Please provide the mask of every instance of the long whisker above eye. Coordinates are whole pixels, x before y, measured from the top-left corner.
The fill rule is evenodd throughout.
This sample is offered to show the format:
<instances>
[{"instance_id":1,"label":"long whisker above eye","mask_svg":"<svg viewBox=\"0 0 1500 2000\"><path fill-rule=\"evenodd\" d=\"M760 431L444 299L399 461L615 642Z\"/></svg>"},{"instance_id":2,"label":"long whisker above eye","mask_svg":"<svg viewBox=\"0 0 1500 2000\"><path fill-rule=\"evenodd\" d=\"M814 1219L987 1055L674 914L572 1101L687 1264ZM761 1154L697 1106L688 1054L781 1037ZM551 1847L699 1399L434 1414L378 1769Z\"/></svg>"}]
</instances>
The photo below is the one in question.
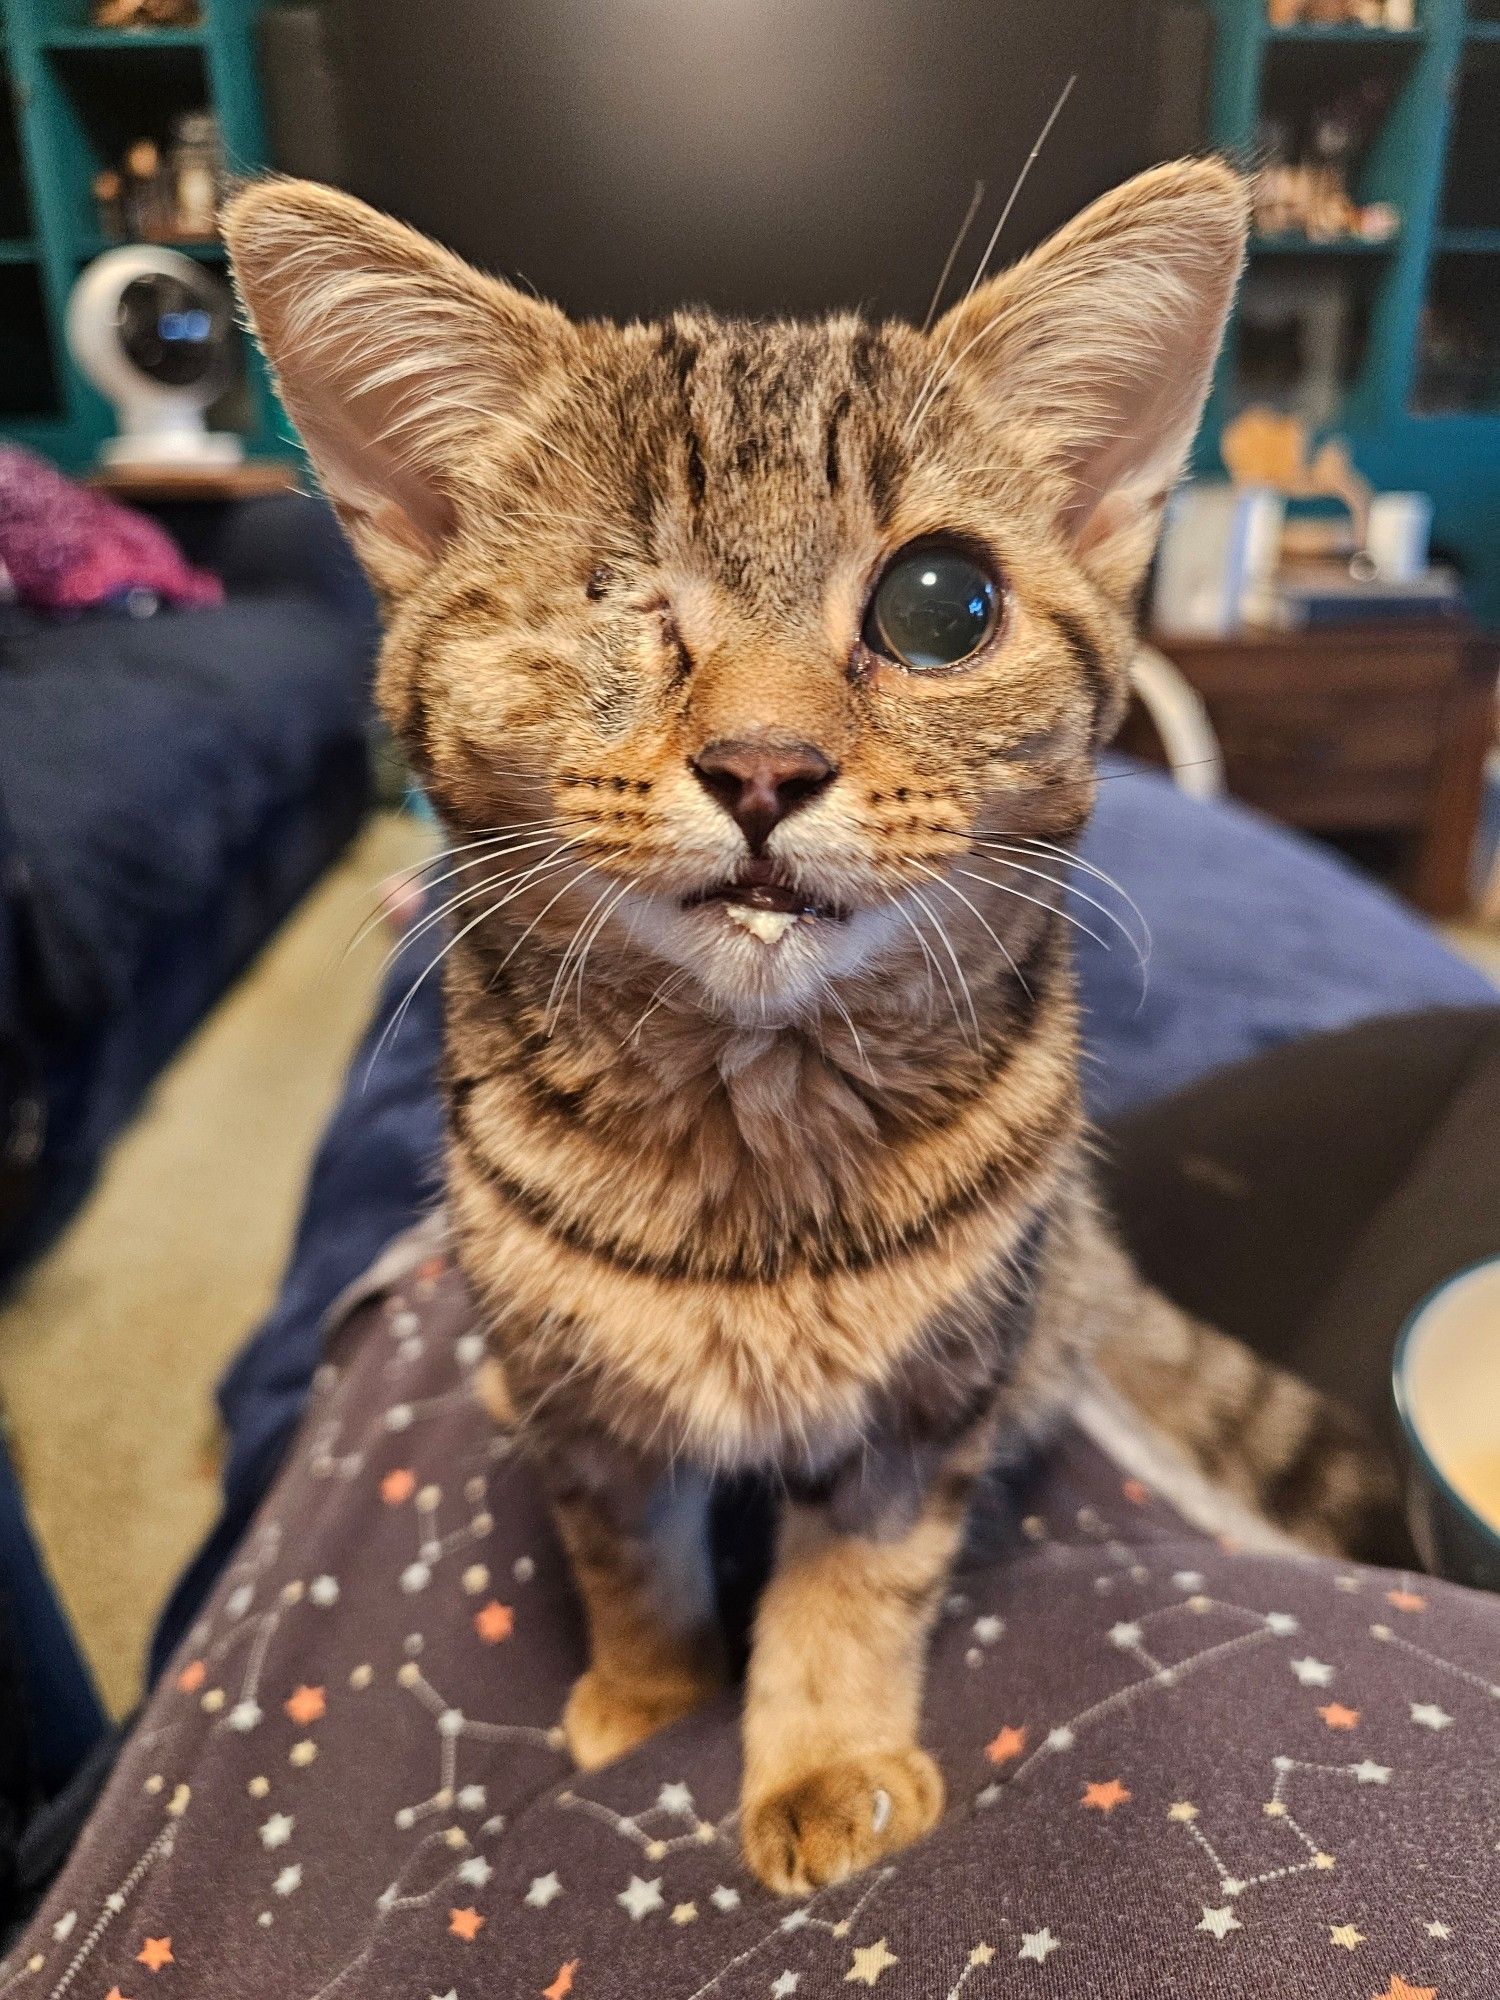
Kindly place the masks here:
<instances>
[{"instance_id":1,"label":"long whisker above eye","mask_svg":"<svg viewBox=\"0 0 1500 2000\"><path fill-rule=\"evenodd\" d=\"M982 280L1004 229L1037 160L1077 83L1076 72L1066 82L1019 173L961 303L972 297ZM956 324L953 320L909 413L903 437L908 444L927 407L975 342L971 340L947 366L943 366Z\"/></svg>"}]
</instances>

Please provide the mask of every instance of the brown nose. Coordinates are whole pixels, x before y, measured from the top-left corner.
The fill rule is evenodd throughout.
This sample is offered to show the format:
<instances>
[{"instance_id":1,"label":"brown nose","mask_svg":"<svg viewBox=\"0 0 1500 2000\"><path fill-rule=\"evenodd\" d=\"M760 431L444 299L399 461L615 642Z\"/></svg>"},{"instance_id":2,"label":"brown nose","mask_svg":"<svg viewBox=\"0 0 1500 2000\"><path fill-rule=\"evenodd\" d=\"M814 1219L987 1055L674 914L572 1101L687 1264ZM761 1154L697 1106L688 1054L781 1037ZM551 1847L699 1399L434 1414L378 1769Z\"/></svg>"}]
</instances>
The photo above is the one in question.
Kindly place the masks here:
<instances>
[{"instance_id":1,"label":"brown nose","mask_svg":"<svg viewBox=\"0 0 1500 2000\"><path fill-rule=\"evenodd\" d=\"M740 739L717 741L706 746L690 764L700 783L739 825L753 853L759 853L774 827L824 790L836 774L833 764L811 744Z\"/></svg>"}]
</instances>

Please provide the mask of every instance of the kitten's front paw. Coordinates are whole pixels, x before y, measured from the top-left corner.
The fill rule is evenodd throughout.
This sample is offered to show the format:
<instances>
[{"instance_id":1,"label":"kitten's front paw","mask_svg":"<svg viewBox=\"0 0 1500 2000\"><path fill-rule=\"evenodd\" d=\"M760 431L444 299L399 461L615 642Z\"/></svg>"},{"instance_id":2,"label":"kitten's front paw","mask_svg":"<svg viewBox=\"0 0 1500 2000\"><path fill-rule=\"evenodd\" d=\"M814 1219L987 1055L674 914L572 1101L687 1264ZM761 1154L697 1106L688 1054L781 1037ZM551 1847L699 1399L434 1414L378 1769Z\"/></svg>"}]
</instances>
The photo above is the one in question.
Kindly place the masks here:
<instances>
[{"instance_id":1,"label":"kitten's front paw","mask_svg":"<svg viewBox=\"0 0 1500 2000\"><path fill-rule=\"evenodd\" d=\"M701 1705L718 1688L715 1679L678 1680L649 1687L623 1686L590 1669L576 1681L563 1712L562 1725L568 1748L579 1768L590 1771L622 1757L643 1740Z\"/></svg>"},{"instance_id":2,"label":"kitten's front paw","mask_svg":"<svg viewBox=\"0 0 1500 2000\"><path fill-rule=\"evenodd\" d=\"M945 1786L935 1763L924 1751L914 1749L874 1754L829 1764L770 1794L746 1802L743 1814L743 1842L746 1862L763 1883L778 1893L804 1895L820 1885L838 1882L925 1835L942 1815Z\"/></svg>"}]
</instances>

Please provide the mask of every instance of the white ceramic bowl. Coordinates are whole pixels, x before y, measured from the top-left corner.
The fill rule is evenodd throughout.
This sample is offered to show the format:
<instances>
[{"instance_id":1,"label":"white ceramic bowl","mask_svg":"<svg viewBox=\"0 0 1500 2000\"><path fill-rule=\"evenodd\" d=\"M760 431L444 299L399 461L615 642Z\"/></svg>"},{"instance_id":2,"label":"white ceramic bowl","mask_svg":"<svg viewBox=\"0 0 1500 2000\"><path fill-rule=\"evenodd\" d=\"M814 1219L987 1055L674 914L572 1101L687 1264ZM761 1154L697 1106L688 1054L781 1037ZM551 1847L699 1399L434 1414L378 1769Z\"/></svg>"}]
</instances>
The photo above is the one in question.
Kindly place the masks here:
<instances>
[{"instance_id":1,"label":"white ceramic bowl","mask_svg":"<svg viewBox=\"0 0 1500 2000\"><path fill-rule=\"evenodd\" d=\"M1405 1324L1393 1361L1394 1394L1412 1456L1408 1504L1413 1533L1425 1561L1434 1571L1457 1581L1500 1592L1500 1260L1500 1256L1461 1272L1428 1297Z\"/></svg>"}]
</instances>

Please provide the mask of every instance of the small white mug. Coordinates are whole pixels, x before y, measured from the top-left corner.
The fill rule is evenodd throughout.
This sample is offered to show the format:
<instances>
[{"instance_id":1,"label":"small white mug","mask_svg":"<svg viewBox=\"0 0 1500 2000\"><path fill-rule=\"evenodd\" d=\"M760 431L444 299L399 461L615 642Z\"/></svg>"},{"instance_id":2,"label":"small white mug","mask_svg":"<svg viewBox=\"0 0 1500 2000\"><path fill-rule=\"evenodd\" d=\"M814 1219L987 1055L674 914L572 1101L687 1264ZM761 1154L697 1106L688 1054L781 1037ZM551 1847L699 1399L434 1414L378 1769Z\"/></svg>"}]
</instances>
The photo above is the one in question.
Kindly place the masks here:
<instances>
[{"instance_id":1,"label":"small white mug","mask_svg":"<svg viewBox=\"0 0 1500 2000\"><path fill-rule=\"evenodd\" d=\"M1395 583L1413 582L1427 570L1433 512L1431 498L1419 492L1387 492L1376 495L1370 503L1365 551L1375 575L1383 581Z\"/></svg>"}]
</instances>

